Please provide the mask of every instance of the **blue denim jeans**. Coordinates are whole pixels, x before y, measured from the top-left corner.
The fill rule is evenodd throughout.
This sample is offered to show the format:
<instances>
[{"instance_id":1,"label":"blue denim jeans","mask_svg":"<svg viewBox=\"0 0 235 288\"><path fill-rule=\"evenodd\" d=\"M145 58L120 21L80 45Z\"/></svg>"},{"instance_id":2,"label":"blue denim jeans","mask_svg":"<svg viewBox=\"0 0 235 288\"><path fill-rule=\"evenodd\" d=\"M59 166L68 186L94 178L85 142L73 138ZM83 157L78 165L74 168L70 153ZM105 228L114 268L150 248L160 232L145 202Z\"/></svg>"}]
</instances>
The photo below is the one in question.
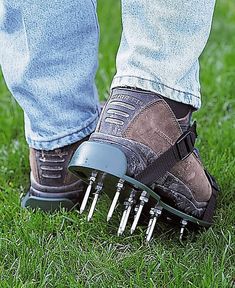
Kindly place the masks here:
<instances>
[{"instance_id":1,"label":"blue denim jeans","mask_svg":"<svg viewBox=\"0 0 235 288\"><path fill-rule=\"evenodd\" d=\"M9 89L24 111L26 139L30 147L38 149L49 150L64 146L75 142L90 134L95 128L100 112L96 87L94 81L98 63L97 59L98 52L99 30L96 12L96 0L72 0L68 1L56 0L1 0L0 5L0 64ZM117 57L117 72L112 83L111 89L118 86L128 86L135 87L156 92L174 100L192 105L197 109L200 107L200 92L198 59L205 46L210 31L215 0L156 0L152 1L142 0L122 0L123 31L120 46Z\"/></svg>"}]
</instances>

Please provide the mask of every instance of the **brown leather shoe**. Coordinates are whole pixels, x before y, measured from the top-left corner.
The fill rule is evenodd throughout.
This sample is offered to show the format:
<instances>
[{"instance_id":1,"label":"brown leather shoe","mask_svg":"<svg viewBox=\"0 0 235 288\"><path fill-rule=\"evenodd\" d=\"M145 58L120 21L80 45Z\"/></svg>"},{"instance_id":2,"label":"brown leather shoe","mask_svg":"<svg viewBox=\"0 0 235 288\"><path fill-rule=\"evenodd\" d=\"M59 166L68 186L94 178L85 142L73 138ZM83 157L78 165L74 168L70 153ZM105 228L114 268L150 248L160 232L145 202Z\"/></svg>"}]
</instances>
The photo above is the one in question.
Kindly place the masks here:
<instances>
[{"instance_id":1,"label":"brown leather shoe","mask_svg":"<svg viewBox=\"0 0 235 288\"><path fill-rule=\"evenodd\" d=\"M84 179L89 178L91 184L95 182L113 196L110 187L104 187L110 183L117 186L117 192L110 209L113 210L119 196L125 196L123 217L119 229L120 234L124 231L128 214L133 210L139 216L138 208L153 197L156 204L150 212L152 219L156 219L163 209L180 218L185 227L185 219L199 225L209 226L212 220L218 188L213 178L205 171L197 151L193 146L196 139L196 125L190 126L191 112L178 119L169 105L168 100L155 93L128 88L118 88L113 91L102 112L101 117L95 132L91 136L88 142L82 145L75 154L71 162L71 170ZM101 177L99 171L103 171L103 180L97 179ZM120 180L116 185L114 179ZM95 149L99 159L95 157ZM130 187L131 182L133 184L131 192ZM107 175L114 175L112 179ZM137 204L136 210L133 204Z\"/></svg>"},{"instance_id":2,"label":"brown leather shoe","mask_svg":"<svg viewBox=\"0 0 235 288\"><path fill-rule=\"evenodd\" d=\"M86 187L86 184L76 177L70 172L67 170L68 164L75 151L83 141L89 139L87 138L73 144L57 149L49 151L37 150L30 147L30 161L31 173L30 177L31 181L31 185L29 191L22 201L22 206L24 207L39 208L45 211L54 211L63 208L70 210L79 203Z\"/></svg>"}]
</instances>

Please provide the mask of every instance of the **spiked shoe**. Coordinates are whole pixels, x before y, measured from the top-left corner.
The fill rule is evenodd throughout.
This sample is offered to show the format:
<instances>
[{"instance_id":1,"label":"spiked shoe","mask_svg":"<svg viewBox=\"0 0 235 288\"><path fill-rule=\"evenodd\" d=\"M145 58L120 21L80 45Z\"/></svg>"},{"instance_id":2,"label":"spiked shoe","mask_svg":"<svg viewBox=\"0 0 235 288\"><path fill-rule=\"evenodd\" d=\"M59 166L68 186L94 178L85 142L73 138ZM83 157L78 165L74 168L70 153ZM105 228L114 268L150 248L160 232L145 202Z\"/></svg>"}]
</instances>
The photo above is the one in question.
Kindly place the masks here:
<instances>
[{"instance_id":1,"label":"spiked shoe","mask_svg":"<svg viewBox=\"0 0 235 288\"><path fill-rule=\"evenodd\" d=\"M31 184L29 191L22 200L22 207L39 208L45 211L54 211L63 208L69 210L76 206L78 202L82 199L84 191L87 185L81 180L76 177L70 172L67 170L68 164L75 151L84 140L82 140L74 144L50 151L38 150L30 148Z\"/></svg>"},{"instance_id":2,"label":"spiked shoe","mask_svg":"<svg viewBox=\"0 0 235 288\"><path fill-rule=\"evenodd\" d=\"M132 234L137 225L144 206L151 205L149 211L150 219L145 238L150 241L157 220L162 214L166 214L168 218L178 218L181 226L180 238L182 238L183 232L188 222L192 224L207 227L211 225L218 189L217 185L213 177L205 171L194 145L196 138L196 124L190 125L191 111L182 117L176 117L168 100L157 94L129 88L118 88L113 90L111 95L103 110L96 130L91 136L88 142L83 143L76 151L69 165L69 169L88 183L89 185L83 201L81 212L85 209L90 194L95 188L94 198L89 215L90 220L99 196L103 189L113 200L106 220L110 219L116 206L119 201L123 203L124 210L118 231L119 236L124 232L130 214L134 214L134 220L130 230Z\"/></svg>"}]
</instances>

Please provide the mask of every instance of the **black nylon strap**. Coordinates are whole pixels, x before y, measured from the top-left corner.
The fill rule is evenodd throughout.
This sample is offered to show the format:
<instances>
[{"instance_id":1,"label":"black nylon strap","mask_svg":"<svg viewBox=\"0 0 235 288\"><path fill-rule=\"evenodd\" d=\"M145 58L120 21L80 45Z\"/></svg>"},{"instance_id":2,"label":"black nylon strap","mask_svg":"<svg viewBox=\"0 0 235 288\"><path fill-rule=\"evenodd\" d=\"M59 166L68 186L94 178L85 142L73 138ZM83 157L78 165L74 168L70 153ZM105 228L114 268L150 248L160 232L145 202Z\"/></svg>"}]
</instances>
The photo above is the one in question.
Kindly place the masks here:
<instances>
[{"instance_id":1,"label":"black nylon strap","mask_svg":"<svg viewBox=\"0 0 235 288\"><path fill-rule=\"evenodd\" d=\"M192 126L178 138L174 145L161 155L154 161L144 170L135 177L135 179L141 182L146 185L150 185L156 181L161 177L168 171L178 162L188 157L192 153L196 139L197 135L196 130L196 122L194 122Z\"/></svg>"},{"instance_id":2,"label":"black nylon strap","mask_svg":"<svg viewBox=\"0 0 235 288\"><path fill-rule=\"evenodd\" d=\"M216 202L218 191L216 190L212 187L212 194L205 211L203 217L202 221L212 222L213 217L216 205Z\"/></svg>"},{"instance_id":3,"label":"black nylon strap","mask_svg":"<svg viewBox=\"0 0 235 288\"><path fill-rule=\"evenodd\" d=\"M210 175L205 169L205 172L211 185L212 189L212 194L207 206L207 207L203 216L203 221L212 222L215 209L216 205L217 196L219 191L219 188L216 182L216 181L212 175Z\"/></svg>"}]
</instances>

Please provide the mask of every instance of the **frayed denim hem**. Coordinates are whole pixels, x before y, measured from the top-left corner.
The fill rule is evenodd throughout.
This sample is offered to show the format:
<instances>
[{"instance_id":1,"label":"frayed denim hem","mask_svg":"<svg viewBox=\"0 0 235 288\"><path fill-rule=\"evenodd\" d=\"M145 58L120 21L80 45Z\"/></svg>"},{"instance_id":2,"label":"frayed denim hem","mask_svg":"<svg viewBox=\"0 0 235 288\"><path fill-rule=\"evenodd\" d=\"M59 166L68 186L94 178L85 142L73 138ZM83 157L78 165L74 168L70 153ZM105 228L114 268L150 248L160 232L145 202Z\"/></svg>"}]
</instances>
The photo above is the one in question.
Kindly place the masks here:
<instances>
[{"instance_id":1,"label":"frayed denim hem","mask_svg":"<svg viewBox=\"0 0 235 288\"><path fill-rule=\"evenodd\" d=\"M199 95L195 95L189 92L183 91L178 90L170 87L162 83L151 80L146 79L135 76L116 76L113 80L111 87L111 89L115 88L116 87L122 87L126 86L130 87L137 88L157 93L163 96L172 100L193 106L195 109L199 109L201 106L201 102L200 93Z\"/></svg>"},{"instance_id":2,"label":"frayed denim hem","mask_svg":"<svg viewBox=\"0 0 235 288\"><path fill-rule=\"evenodd\" d=\"M98 121L99 115L97 115L97 117L87 126L86 127L79 130L79 129L65 136L61 137L58 136L58 139L50 140L44 139L46 140L37 141L33 140L28 137L26 138L27 144L28 142L29 147L40 150L45 150L47 151L52 150L66 146L74 143L84 138L92 133L95 129Z\"/></svg>"}]
</instances>

